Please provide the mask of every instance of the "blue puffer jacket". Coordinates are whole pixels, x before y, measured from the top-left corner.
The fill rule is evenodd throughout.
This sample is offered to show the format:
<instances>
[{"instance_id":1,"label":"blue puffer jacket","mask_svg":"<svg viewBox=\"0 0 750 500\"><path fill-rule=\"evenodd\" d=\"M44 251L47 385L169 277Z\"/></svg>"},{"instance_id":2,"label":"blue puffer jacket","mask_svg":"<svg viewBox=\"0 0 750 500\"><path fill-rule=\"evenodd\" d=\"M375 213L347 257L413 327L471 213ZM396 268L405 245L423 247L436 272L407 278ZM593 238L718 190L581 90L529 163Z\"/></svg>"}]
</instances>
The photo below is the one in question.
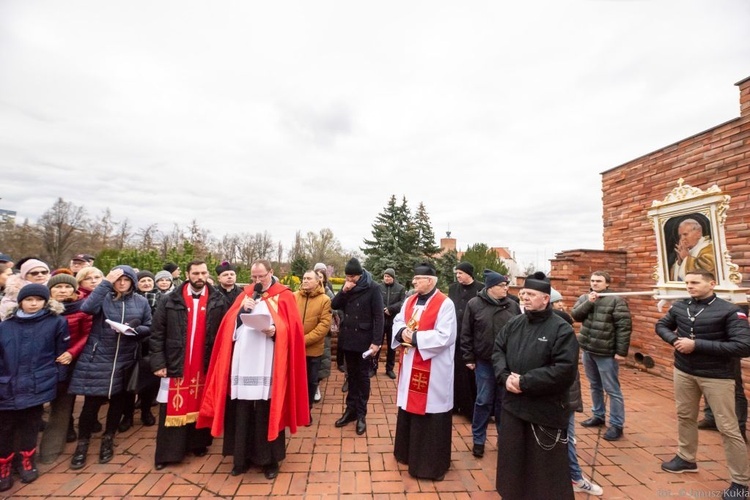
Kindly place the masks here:
<instances>
[{"instance_id":1,"label":"blue puffer jacket","mask_svg":"<svg viewBox=\"0 0 750 500\"><path fill-rule=\"evenodd\" d=\"M151 323L151 311L147 299L133 292L137 283L136 274L130 266L118 266L132 282L131 290L121 297L116 298L113 286L109 281L105 280L90 294L81 307L82 311L93 315L92 329L83 351L78 359L69 388L70 393L88 396L105 396L110 397L124 391L130 372L136 361L138 341L149 335ZM106 319L119 323L126 323L134 327L138 335L132 336L118 333L105 323Z\"/></svg>"},{"instance_id":2,"label":"blue puffer jacket","mask_svg":"<svg viewBox=\"0 0 750 500\"><path fill-rule=\"evenodd\" d=\"M66 371L64 366L55 362L56 358L67 349L69 337L67 321L63 318L45 308L36 315L26 318L11 316L0 324L0 410L18 410L33 407L53 400L56 396L57 383L62 380ZM7 435L0 439L8 439Z\"/></svg>"}]
</instances>

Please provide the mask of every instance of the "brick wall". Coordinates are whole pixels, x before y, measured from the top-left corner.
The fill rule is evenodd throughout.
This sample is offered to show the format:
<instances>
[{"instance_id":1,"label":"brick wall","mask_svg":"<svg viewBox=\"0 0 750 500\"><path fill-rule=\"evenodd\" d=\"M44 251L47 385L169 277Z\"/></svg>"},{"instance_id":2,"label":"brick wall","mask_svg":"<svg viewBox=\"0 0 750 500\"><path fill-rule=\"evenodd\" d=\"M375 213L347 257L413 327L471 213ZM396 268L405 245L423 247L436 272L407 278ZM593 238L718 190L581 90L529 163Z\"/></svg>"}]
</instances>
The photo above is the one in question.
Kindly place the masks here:
<instances>
[{"instance_id":1,"label":"brick wall","mask_svg":"<svg viewBox=\"0 0 750 500\"><path fill-rule=\"evenodd\" d=\"M609 265L615 281L612 288L631 291L648 290L656 283L652 277L656 263L656 245L654 231L647 218L647 212L653 200L662 200L676 185L680 177L686 184L705 190L714 184L731 197L725 228L727 244L733 262L738 265L743 276L743 286L750 287L750 77L737 84L740 88L740 117L633 160L602 174L604 251L572 250L557 254L552 263L552 275L564 282L560 285L569 304L568 295L574 297L587 287L586 270ZM629 358L636 352L651 356L657 365L649 371L671 377L673 351L654 334L654 324L663 314L657 310L653 298L627 297L632 312L634 329ZM750 369L745 369L746 377L750 382ZM750 362L745 359L746 368L750 368Z\"/></svg>"}]
</instances>

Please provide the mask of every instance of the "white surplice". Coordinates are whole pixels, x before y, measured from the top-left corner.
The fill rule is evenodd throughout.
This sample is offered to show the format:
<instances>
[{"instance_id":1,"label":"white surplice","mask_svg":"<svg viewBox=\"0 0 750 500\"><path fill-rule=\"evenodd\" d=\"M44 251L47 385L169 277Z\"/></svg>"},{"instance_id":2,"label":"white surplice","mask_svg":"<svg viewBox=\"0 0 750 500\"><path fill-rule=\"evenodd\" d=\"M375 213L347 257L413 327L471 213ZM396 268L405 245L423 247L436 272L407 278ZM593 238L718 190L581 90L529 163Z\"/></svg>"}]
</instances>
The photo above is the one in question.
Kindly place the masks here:
<instances>
[{"instance_id":1,"label":"white surplice","mask_svg":"<svg viewBox=\"0 0 750 500\"><path fill-rule=\"evenodd\" d=\"M235 329L234 336L235 343L232 358L230 385L231 389L231 399L254 400L270 400L271 378L273 362L274 342L261 331L241 324ZM265 301L258 301L251 314L270 314Z\"/></svg>"},{"instance_id":2,"label":"white surplice","mask_svg":"<svg viewBox=\"0 0 750 500\"><path fill-rule=\"evenodd\" d=\"M441 305L433 330L419 330L417 334L418 349L424 360L431 360L430 376L427 395L426 413L440 413L451 411L453 407L454 364L455 346L457 338L457 322L454 304L447 296ZM414 356L417 350L411 347L402 358L399 374L398 387L397 406L406 410L409 383ZM392 348L396 348L401 345L396 338L396 334L405 327L408 320L404 316L407 299L398 314L394 319ZM429 306L433 295L424 306L414 306L414 315L419 317L426 306Z\"/></svg>"}]
</instances>

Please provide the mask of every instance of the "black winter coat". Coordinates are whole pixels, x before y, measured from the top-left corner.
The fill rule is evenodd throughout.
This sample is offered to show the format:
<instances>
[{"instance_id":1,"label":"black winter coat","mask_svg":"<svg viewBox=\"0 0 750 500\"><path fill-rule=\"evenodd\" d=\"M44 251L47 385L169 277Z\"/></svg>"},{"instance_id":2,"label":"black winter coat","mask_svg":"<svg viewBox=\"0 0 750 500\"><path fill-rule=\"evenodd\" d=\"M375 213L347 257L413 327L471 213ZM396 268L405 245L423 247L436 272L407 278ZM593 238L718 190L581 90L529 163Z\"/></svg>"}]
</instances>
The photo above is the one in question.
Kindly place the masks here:
<instances>
[{"instance_id":1,"label":"black winter coat","mask_svg":"<svg viewBox=\"0 0 750 500\"><path fill-rule=\"evenodd\" d=\"M734 373L731 358L740 358L750 356L750 327L746 315L735 305L714 295L704 300L687 299L676 301L664 317L657 322L655 329L657 334L665 341L671 345L680 337L690 338L692 332L695 338L695 350L687 355L674 350L674 367L690 375L709 378L726 379L734 379ZM688 306L691 312L688 316ZM691 315L695 321L690 320Z\"/></svg>"},{"instance_id":2,"label":"black winter coat","mask_svg":"<svg viewBox=\"0 0 750 500\"><path fill-rule=\"evenodd\" d=\"M567 429L571 409L569 402L569 392L578 370L579 347L572 328L566 321L547 308L543 311L526 312L511 319L496 337L493 359L493 365L498 384L504 387L511 372L520 374L521 393L504 392L502 409L525 421L558 429Z\"/></svg>"},{"instance_id":3,"label":"black winter coat","mask_svg":"<svg viewBox=\"0 0 750 500\"><path fill-rule=\"evenodd\" d=\"M462 285L457 282L452 283L449 287L448 297L453 301L456 311L457 324L460 328L463 322L463 315L468 302L473 298L484 288L484 284L478 281L474 280L470 285Z\"/></svg>"},{"instance_id":4,"label":"black winter coat","mask_svg":"<svg viewBox=\"0 0 750 500\"><path fill-rule=\"evenodd\" d=\"M391 285L387 285L384 283L380 283L379 285L385 310L386 307L390 314L384 314L384 332L391 332L394 318L400 311L405 299L405 287L396 281L395 280Z\"/></svg>"},{"instance_id":5,"label":"black winter coat","mask_svg":"<svg viewBox=\"0 0 750 500\"><path fill-rule=\"evenodd\" d=\"M168 377L182 377L184 368L184 358L186 350L187 328L187 308L183 296L183 289L189 283L184 283L178 288L164 296L157 307L153 320L149 342L150 362L152 372L166 368ZM203 369L207 372L213 345L221 322L229 306L223 294L212 287L207 286L208 298L206 309L206 331L205 335Z\"/></svg>"},{"instance_id":6,"label":"black winter coat","mask_svg":"<svg viewBox=\"0 0 750 500\"><path fill-rule=\"evenodd\" d=\"M116 299L112 284L105 279L93 291L81 306L81 311L93 315L92 328L86 344L76 364L69 389L69 393L90 396L105 396L110 397L124 391L130 373L137 360L137 349L139 341L149 334L152 317L147 299L131 291ZM112 329L105 321L106 319L135 326L136 336L121 334ZM136 281L133 273L132 280L135 286Z\"/></svg>"},{"instance_id":7,"label":"black winter coat","mask_svg":"<svg viewBox=\"0 0 750 500\"><path fill-rule=\"evenodd\" d=\"M339 291L332 300L331 308L343 311L338 340L340 348L344 351L355 351L361 353L369 349L371 344L382 345L384 317L382 296L378 284L373 281L371 275L368 271L364 271L355 287L347 292Z\"/></svg>"},{"instance_id":8,"label":"black winter coat","mask_svg":"<svg viewBox=\"0 0 750 500\"><path fill-rule=\"evenodd\" d=\"M475 364L477 359L491 362L495 342L495 338L505 324L512 318L521 313L520 306L515 302L507 297L496 301L488 296L485 288L478 295L469 301L463 315L463 321L460 331L460 349L464 364Z\"/></svg>"}]
</instances>

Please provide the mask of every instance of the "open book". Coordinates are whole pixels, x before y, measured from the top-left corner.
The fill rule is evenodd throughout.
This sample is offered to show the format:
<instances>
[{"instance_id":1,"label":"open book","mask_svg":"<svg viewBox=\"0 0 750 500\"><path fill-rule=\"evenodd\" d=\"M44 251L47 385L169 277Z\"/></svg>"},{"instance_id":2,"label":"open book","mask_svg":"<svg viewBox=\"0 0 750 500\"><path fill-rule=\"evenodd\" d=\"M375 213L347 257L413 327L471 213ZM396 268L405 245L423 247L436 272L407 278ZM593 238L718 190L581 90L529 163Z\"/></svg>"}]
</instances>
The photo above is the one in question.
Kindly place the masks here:
<instances>
[{"instance_id":1,"label":"open book","mask_svg":"<svg viewBox=\"0 0 750 500\"><path fill-rule=\"evenodd\" d=\"M135 330L129 325L112 321L113 320L106 319L105 321L111 328L119 333L130 336L136 336L137 334Z\"/></svg>"}]
</instances>

